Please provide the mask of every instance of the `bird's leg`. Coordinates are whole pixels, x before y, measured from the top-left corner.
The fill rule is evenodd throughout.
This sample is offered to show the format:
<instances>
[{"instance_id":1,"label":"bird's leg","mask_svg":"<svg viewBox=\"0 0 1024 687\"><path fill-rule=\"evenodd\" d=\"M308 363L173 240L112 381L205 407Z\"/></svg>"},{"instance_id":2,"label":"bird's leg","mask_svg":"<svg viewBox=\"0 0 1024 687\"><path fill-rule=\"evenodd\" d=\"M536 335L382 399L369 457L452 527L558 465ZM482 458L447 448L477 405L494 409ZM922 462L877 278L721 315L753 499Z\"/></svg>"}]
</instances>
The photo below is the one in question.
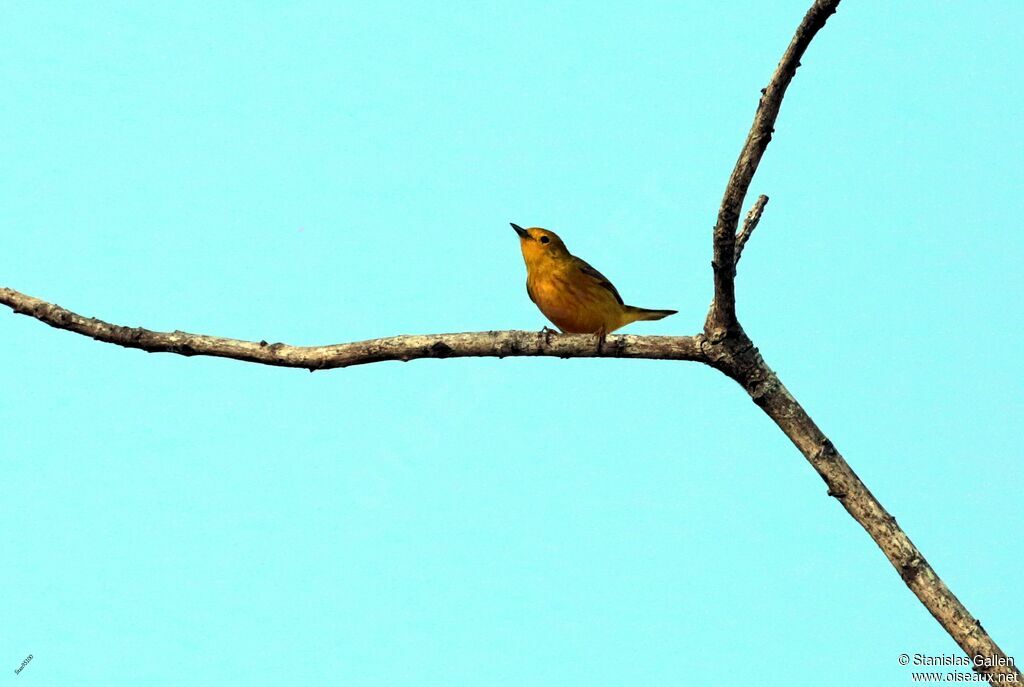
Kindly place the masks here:
<instances>
[{"instance_id":1,"label":"bird's leg","mask_svg":"<svg viewBox=\"0 0 1024 687\"><path fill-rule=\"evenodd\" d=\"M597 338L597 352L599 355L603 352L603 348L606 341L606 335L607 335L605 327L602 326L595 334Z\"/></svg>"},{"instance_id":2,"label":"bird's leg","mask_svg":"<svg viewBox=\"0 0 1024 687\"><path fill-rule=\"evenodd\" d=\"M544 335L545 345L550 345L550 338L552 334L558 334L555 330L549 328L545 325L540 332L540 333Z\"/></svg>"}]
</instances>

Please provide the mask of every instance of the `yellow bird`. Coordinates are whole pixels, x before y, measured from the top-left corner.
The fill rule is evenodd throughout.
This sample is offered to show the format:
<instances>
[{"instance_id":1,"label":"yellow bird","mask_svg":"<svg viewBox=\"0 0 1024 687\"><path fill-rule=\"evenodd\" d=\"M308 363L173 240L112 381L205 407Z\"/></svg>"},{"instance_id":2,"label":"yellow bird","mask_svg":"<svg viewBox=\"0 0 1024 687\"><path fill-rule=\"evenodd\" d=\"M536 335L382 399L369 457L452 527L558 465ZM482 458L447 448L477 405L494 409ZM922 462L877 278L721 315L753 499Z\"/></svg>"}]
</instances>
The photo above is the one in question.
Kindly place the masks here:
<instances>
[{"instance_id":1,"label":"yellow bird","mask_svg":"<svg viewBox=\"0 0 1024 687\"><path fill-rule=\"evenodd\" d=\"M676 313L676 310L654 310L625 305L619 293L607 278L586 262L570 253L561 239L552 231L537 227L526 229L511 223L519 237L522 252L527 269L527 291L530 298L547 318L563 332L596 334L602 342L606 334L638 320L658 320Z\"/></svg>"}]
</instances>

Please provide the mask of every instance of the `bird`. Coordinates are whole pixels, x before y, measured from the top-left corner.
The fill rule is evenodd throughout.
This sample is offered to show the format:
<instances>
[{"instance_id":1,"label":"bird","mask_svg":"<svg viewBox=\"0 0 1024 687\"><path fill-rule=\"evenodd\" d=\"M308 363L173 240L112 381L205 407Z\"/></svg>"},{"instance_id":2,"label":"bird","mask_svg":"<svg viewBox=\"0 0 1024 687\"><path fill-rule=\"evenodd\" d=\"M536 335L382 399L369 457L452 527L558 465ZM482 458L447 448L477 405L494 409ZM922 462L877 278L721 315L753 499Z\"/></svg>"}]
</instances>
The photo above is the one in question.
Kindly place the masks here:
<instances>
[{"instance_id":1,"label":"bird","mask_svg":"<svg viewBox=\"0 0 1024 687\"><path fill-rule=\"evenodd\" d=\"M641 308L625 304L618 291L608 278L582 259L571 254L560 237L554 232L540 227L524 228L514 223L510 223L519 237L520 245L527 270L527 293L545 317L564 333L597 334L599 348L604 343L606 335L633 322L641 320L658 320L677 313L677 310Z\"/></svg>"}]
</instances>

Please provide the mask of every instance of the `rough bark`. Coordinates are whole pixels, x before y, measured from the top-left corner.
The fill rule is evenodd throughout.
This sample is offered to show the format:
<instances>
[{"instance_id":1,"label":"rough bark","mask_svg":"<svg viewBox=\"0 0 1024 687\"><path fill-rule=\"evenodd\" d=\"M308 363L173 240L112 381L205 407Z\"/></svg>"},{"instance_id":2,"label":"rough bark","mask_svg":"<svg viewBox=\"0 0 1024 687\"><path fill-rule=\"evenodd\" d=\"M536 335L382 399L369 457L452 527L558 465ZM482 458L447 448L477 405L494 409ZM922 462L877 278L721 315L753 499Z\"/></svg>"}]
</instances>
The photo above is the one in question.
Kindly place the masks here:
<instances>
[{"instance_id":1,"label":"rough bark","mask_svg":"<svg viewBox=\"0 0 1024 687\"><path fill-rule=\"evenodd\" d=\"M783 96L810 41L836 9L840 0L816 0L802 21L764 91L742 151L727 184L714 230L714 297L702 333L692 336L651 336L611 335L601 347L594 336L512 331L400 336L327 346L299 347L278 343L254 342L182 332L159 332L116 325L83 316L8 288L0 288L0 303L50 325L110 343L146 351L223 357L262 364L318 370L384 361L479 356L530 356L638 358L697 361L715 367L742 385L756 403L792 441L826 483L829 495L836 498L877 544L911 590L969 657L983 657L993 664L1005 662L1006 655L942 581L896 521L876 499L760 355L736 317L734 283L736 264L764 209L768 197L761 195L750 211L741 232L736 232L739 213L753 176L770 138ZM1024 684L1020 672L1011 664L978 669L994 681Z\"/></svg>"},{"instance_id":2,"label":"rough bark","mask_svg":"<svg viewBox=\"0 0 1024 687\"><path fill-rule=\"evenodd\" d=\"M776 424L800 451L825 482L828 495L837 499L851 516L860 524L876 543L910 589L973 662L978 656L988 660L974 671L988 675L994 683L1023 684L1024 680L1015 665L994 665L1008 660L1006 655L974 617L945 584L894 518L874 496L831 442L767 364L749 338L741 330L721 343L705 345L712 364L741 384L753 400Z\"/></svg>"},{"instance_id":3,"label":"rough bark","mask_svg":"<svg viewBox=\"0 0 1024 687\"><path fill-rule=\"evenodd\" d=\"M774 126L786 91L810 42L831 15L835 13L840 0L815 0L801 22L761 96L751 128L726 186L713 232L713 261L714 297L706 320L705 331L717 337L733 332L739 325L736 314L734 282L736 261L735 257L738 218L750 184L774 131Z\"/></svg>"},{"instance_id":4,"label":"rough bark","mask_svg":"<svg viewBox=\"0 0 1024 687\"><path fill-rule=\"evenodd\" d=\"M490 357L526 356L631 358L702 361L706 359L701 346L703 336L657 336L609 335L600 348L594 335L571 335L524 331L495 331L397 336L323 346L296 346L280 343L256 342L177 331L160 332L138 327L126 327L79 315L59 306L8 288L0 288L0 303L11 307L15 313L28 315L54 327L74 332L104 342L151 352L165 352L188 356L213 356L284 367L304 368L313 371L386 361L406 361L425 358Z\"/></svg>"}]
</instances>

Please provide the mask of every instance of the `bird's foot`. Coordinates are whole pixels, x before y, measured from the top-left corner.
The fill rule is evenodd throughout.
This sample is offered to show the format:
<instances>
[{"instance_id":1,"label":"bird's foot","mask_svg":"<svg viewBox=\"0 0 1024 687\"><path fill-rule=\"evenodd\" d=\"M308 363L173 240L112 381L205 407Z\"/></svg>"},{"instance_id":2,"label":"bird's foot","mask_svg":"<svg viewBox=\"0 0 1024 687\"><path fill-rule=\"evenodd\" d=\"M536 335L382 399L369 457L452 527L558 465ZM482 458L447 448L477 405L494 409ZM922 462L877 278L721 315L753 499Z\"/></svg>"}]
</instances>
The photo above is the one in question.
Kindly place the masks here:
<instances>
[{"instance_id":1,"label":"bird's foot","mask_svg":"<svg viewBox=\"0 0 1024 687\"><path fill-rule=\"evenodd\" d=\"M551 337L552 334L557 334L558 332L545 326L544 326L540 332L544 337L545 345L550 345Z\"/></svg>"},{"instance_id":2,"label":"bird's foot","mask_svg":"<svg viewBox=\"0 0 1024 687\"><path fill-rule=\"evenodd\" d=\"M606 342L606 338L607 334L604 328L602 328L595 332L596 340L596 348L598 355L602 354L604 349L604 345Z\"/></svg>"}]
</instances>

